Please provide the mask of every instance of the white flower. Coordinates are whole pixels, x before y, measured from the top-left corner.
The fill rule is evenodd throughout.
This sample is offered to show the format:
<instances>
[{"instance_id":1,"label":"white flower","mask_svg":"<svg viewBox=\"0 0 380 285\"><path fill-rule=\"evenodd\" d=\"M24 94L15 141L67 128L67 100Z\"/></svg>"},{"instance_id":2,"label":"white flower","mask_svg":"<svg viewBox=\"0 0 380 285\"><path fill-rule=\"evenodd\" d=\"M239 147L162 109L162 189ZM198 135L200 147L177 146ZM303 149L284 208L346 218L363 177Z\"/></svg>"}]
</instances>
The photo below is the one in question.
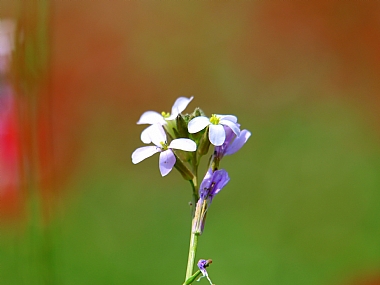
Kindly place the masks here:
<instances>
[{"instance_id":1,"label":"white flower","mask_svg":"<svg viewBox=\"0 0 380 285\"><path fill-rule=\"evenodd\" d=\"M165 121L173 120L183 111L184 111L188 104L192 101L193 97L188 98L184 97L179 97L172 106L171 113L162 112L161 114L157 112L153 111L148 111L143 113L140 118L137 124L151 124L149 125L157 124L164 125L168 122ZM149 127L143 130L141 134L141 141L147 144L152 142L149 136Z\"/></svg>"},{"instance_id":2,"label":"white flower","mask_svg":"<svg viewBox=\"0 0 380 285\"><path fill-rule=\"evenodd\" d=\"M156 145L154 146L149 146L141 147L135 150L132 154L132 162L136 164L149 157L156 153L160 152L159 163L159 168L162 176L167 175L172 169L176 162L176 158L172 150L173 149L178 149L186 151L196 151L196 143L189 139L181 138L172 140L168 146L165 132L163 128L160 124L154 124L148 128L147 134L152 142Z\"/></svg>"},{"instance_id":3,"label":"white flower","mask_svg":"<svg viewBox=\"0 0 380 285\"><path fill-rule=\"evenodd\" d=\"M209 126L209 139L212 144L216 146L221 146L224 142L226 138L226 134L223 125L228 127L238 136L240 132L239 126L237 123L237 118L232 115L217 115L213 114L210 119L204 116L199 116L194 118L190 121L188 125L188 129L189 133L196 133L200 131Z\"/></svg>"}]
</instances>

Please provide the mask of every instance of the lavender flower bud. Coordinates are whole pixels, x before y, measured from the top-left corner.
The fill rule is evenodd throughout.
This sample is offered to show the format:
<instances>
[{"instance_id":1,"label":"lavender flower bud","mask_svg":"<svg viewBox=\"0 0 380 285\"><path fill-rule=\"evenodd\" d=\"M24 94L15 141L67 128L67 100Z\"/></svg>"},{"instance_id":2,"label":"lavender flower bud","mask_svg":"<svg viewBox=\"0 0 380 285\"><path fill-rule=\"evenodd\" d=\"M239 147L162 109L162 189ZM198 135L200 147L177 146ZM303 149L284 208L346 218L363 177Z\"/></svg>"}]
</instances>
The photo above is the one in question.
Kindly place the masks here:
<instances>
[{"instance_id":1,"label":"lavender flower bud","mask_svg":"<svg viewBox=\"0 0 380 285\"><path fill-rule=\"evenodd\" d=\"M203 233L206 217L207 211L215 195L228 183L230 179L227 172L223 169L214 171L210 168L206 174L200 186L200 198L197 203L196 207L195 214L193 221L192 230L194 234L200 235Z\"/></svg>"}]
</instances>

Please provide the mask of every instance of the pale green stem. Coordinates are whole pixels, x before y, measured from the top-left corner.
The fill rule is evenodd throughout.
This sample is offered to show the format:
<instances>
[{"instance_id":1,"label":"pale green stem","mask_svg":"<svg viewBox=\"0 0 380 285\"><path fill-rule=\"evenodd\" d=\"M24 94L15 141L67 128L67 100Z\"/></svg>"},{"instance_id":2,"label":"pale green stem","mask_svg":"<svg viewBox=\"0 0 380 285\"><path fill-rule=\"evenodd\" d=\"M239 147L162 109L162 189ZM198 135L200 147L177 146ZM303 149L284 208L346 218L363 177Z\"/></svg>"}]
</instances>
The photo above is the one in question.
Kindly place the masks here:
<instances>
[{"instance_id":1,"label":"pale green stem","mask_svg":"<svg viewBox=\"0 0 380 285\"><path fill-rule=\"evenodd\" d=\"M191 230L190 244L189 249L188 263L187 265L186 276L185 281L190 277L193 275L193 270L195 259L196 252L197 248L198 240L198 235L194 234Z\"/></svg>"},{"instance_id":2,"label":"pale green stem","mask_svg":"<svg viewBox=\"0 0 380 285\"><path fill-rule=\"evenodd\" d=\"M184 285L188 285L195 281L195 279L202 275L202 272L199 270L195 272L190 278L185 281L186 282L182 284Z\"/></svg>"},{"instance_id":3,"label":"pale green stem","mask_svg":"<svg viewBox=\"0 0 380 285\"><path fill-rule=\"evenodd\" d=\"M193 270L198 241L198 235L194 234L193 231L193 221L195 213L196 204L198 199L198 183L196 175L191 182L190 180L193 189L192 202L192 218L191 231L190 242L188 259L186 272L186 276L185 281L190 277L193 275Z\"/></svg>"}]
</instances>

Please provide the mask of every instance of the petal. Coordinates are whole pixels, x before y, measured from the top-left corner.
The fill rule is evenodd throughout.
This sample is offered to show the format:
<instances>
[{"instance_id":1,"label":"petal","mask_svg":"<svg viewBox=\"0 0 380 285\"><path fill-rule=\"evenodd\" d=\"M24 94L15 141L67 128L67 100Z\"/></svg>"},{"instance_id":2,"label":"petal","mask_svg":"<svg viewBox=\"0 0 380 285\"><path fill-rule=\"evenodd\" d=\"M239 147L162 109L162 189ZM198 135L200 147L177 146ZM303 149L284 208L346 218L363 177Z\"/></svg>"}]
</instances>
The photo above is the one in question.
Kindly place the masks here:
<instances>
[{"instance_id":1,"label":"petal","mask_svg":"<svg viewBox=\"0 0 380 285\"><path fill-rule=\"evenodd\" d=\"M222 120L228 120L232 122L237 123L237 117L232 115L216 115Z\"/></svg>"},{"instance_id":2,"label":"petal","mask_svg":"<svg viewBox=\"0 0 380 285\"><path fill-rule=\"evenodd\" d=\"M161 142L166 142L166 134L163 128L160 124L155 124L147 128L148 131L147 131L150 138L153 143L157 146L161 148L162 147Z\"/></svg>"},{"instance_id":3,"label":"petal","mask_svg":"<svg viewBox=\"0 0 380 285\"><path fill-rule=\"evenodd\" d=\"M142 142L146 144L148 144L152 142L152 141L149 134L150 133L149 129L153 126L152 125L143 130L140 137Z\"/></svg>"},{"instance_id":4,"label":"petal","mask_svg":"<svg viewBox=\"0 0 380 285\"><path fill-rule=\"evenodd\" d=\"M156 147L157 146L144 146L146 147L141 147L135 150L132 154L132 163L136 164L149 157L155 154L156 153L161 151L161 149Z\"/></svg>"},{"instance_id":5,"label":"petal","mask_svg":"<svg viewBox=\"0 0 380 285\"><path fill-rule=\"evenodd\" d=\"M235 138L235 139L227 148L225 152L225 155L230 155L238 151L247 141L251 135L251 133L247 130L242 130L239 136Z\"/></svg>"},{"instance_id":6,"label":"petal","mask_svg":"<svg viewBox=\"0 0 380 285\"><path fill-rule=\"evenodd\" d=\"M211 124L210 123L209 118L208 118L204 116L200 116L192 119L188 124L188 129L189 133L196 133L202 130L207 126Z\"/></svg>"},{"instance_id":7,"label":"petal","mask_svg":"<svg viewBox=\"0 0 380 285\"><path fill-rule=\"evenodd\" d=\"M226 138L224 127L221 125L216 125L210 124L209 129L209 139L211 143L215 146L219 146L223 144L225 140L225 136Z\"/></svg>"},{"instance_id":8,"label":"petal","mask_svg":"<svg viewBox=\"0 0 380 285\"><path fill-rule=\"evenodd\" d=\"M158 123L162 125L166 124L165 120L163 119L162 115L157 112L153 111L147 111L142 114L137 124L153 124Z\"/></svg>"},{"instance_id":9,"label":"petal","mask_svg":"<svg viewBox=\"0 0 380 285\"><path fill-rule=\"evenodd\" d=\"M200 198L205 199L206 199L209 193L210 187L212 183L213 172L211 168L209 168L204 178L203 179L199 188Z\"/></svg>"},{"instance_id":10,"label":"petal","mask_svg":"<svg viewBox=\"0 0 380 285\"><path fill-rule=\"evenodd\" d=\"M167 150L160 153L159 164L159 168L162 176L166 176L172 169L176 161L175 155L173 154L172 150Z\"/></svg>"},{"instance_id":11,"label":"petal","mask_svg":"<svg viewBox=\"0 0 380 285\"><path fill-rule=\"evenodd\" d=\"M175 102L173 106L171 112L171 116L166 120L172 120L176 118L181 112L185 110L189 103L192 101L193 97L188 98L184 97L179 97Z\"/></svg>"},{"instance_id":12,"label":"petal","mask_svg":"<svg viewBox=\"0 0 380 285\"><path fill-rule=\"evenodd\" d=\"M186 151L195 151L196 149L196 144L193 140L184 138L178 138L180 139L175 139L169 144L168 148L178 149Z\"/></svg>"},{"instance_id":13,"label":"petal","mask_svg":"<svg viewBox=\"0 0 380 285\"><path fill-rule=\"evenodd\" d=\"M240 134L240 130L238 125L235 123L229 120L223 119L218 122L222 125L226 125L227 126L238 136Z\"/></svg>"},{"instance_id":14,"label":"petal","mask_svg":"<svg viewBox=\"0 0 380 285\"><path fill-rule=\"evenodd\" d=\"M210 194L210 198L213 199L214 196L219 193L222 188L226 186L226 185L230 180L230 179L227 172L223 169L219 169L221 170L216 170L213 175L213 177L212 179L215 184Z\"/></svg>"}]
</instances>

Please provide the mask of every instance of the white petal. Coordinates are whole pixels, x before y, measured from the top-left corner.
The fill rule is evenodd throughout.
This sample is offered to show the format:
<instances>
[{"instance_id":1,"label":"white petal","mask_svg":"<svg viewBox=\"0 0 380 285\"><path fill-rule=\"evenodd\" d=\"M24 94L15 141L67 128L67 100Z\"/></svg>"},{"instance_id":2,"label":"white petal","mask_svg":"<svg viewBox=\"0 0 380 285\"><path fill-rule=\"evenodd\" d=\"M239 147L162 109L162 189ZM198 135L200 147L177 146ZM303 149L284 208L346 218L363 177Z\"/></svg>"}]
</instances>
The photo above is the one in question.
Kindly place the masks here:
<instances>
[{"instance_id":1,"label":"white petal","mask_svg":"<svg viewBox=\"0 0 380 285\"><path fill-rule=\"evenodd\" d=\"M175 155L173 154L172 150L167 150L160 153L159 164L159 168L162 176L166 176L172 169L176 161Z\"/></svg>"},{"instance_id":2,"label":"white petal","mask_svg":"<svg viewBox=\"0 0 380 285\"><path fill-rule=\"evenodd\" d=\"M149 134L149 130L152 126L152 125L143 130L140 137L142 142L146 144L148 144L152 142L152 141Z\"/></svg>"},{"instance_id":3,"label":"white petal","mask_svg":"<svg viewBox=\"0 0 380 285\"><path fill-rule=\"evenodd\" d=\"M221 125L225 125L228 126L238 137L240 133L240 129L239 126L235 123L229 120L223 119L219 122Z\"/></svg>"},{"instance_id":4,"label":"white petal","mask_svg":"<svg viewBox=\"0 0 380 285\"><path fill-rule=\"evenodd\" d=\"M195 151L196 149L196 144L193 140L184 138L178 138L180 139L175 139L170 143L169 148L178 149L186 151Z\"/></svg>"},{"instance_id":5,"label":"white petal","mask_svg":"<svg viewBox=\"0 0 380 285\"><path fill-rule=\"evenodd\" d=\"M200 117L196 117L191 120L188 125L188 129L189 133L196 133L200 131L210 124L209 118L208 118L204 116L198 116Z\"/></svg>"},{"instance_id":6,"label":"white petal","mask_svg":"<svg viewBox=\"0 0 380 285\"><path fill-rule=\"evenodd\" d=\"M251 135L251 133L247 130L242 130L239 136L235 138L235 139L227 148L225 152L225 155L230 155L238 151L247 141Z\"/></svg>"},{"instance_id":7,"label":"white petal","mask_svg":"<svg viewBox=\"0 0 380 285\"><path fill-rule=\"evenodd\" d=\"M219 146L223 144L225 140L225 136L226 138L224 127L221 125L215 125L211 124L209 127L209 139L211 143L215 146Z\"/></svg>"},{"instance_id":8,"label":"white petal","mask_svg":"<svg viewBox=\"0 0 380 285\"><path fill-rule=\"evenodd\" d=\"M146 147L141 147L135 150L132 154L132 163L136 164L149 157L160 151L161 151L161 149L156 147L157 146L144 146Z\"/></svg>"},{"instance_id":9,"label":"white petal","mask_svg":"<svg viewBox=\"0 0 380 285\"><path fill-rule=\"evenodd\" d=\"M158 123L162 125L166 124L165 120L163 119L162 115L157 112L153 111L147 111L142 114L137 124L153 124Z\"/></svg>"},{"instance_id":10,"label":"white petal","mask_svg":"<svg viewBox=\"0 0 380 285\"><path fill-rule=\"evenodd\" d=\"M184 97L179 97L175 102L173 106L171 112L171 116L166 120L172 120L176 118L181 112L185 110L189 103L192 101L193 97L188 98Z\"/></svg>"},{"instance_id":11,"label":"white petal","mask_svg":"<svg viewBox=\"0 0 380 285\"><path fill-rule=\"evenodd\" d=\"M162 126L158 124L155 124L147 128L149 136L151 140L156 146L161 147L162 147L161 142L166 142L166 134Z\"/></svg>"},{"instance_id":12,"label":"white petal","mask_svg":"<svg viewBox=\"0 0 380 285\"><path fill-rule=\"evenodd\" d=\"M237 123L237 117L233 115L216 115L222 120L228 120L232 122Z\"/></svg>"}]
</instances>

